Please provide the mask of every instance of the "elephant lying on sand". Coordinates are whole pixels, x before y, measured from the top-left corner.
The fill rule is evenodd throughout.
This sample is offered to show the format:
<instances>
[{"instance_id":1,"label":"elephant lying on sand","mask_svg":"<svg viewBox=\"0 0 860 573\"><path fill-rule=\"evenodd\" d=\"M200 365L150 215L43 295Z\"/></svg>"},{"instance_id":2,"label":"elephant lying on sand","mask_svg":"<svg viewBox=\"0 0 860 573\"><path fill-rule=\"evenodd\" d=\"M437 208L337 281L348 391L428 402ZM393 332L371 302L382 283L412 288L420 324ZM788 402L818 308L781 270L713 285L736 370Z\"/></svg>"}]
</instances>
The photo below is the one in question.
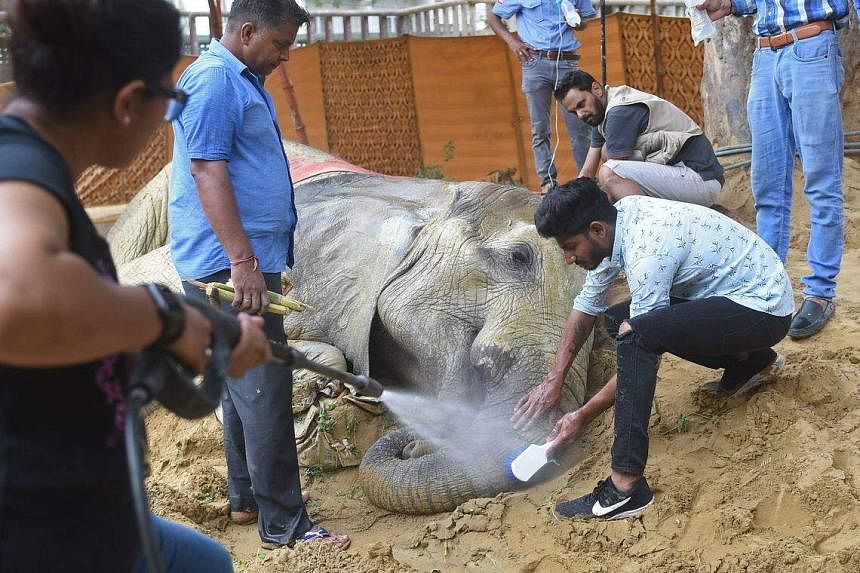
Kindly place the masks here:
<instances>
[{"instance_id":1,"label":"elephant lying on sand","mask_svg":"<svg viewBox=\"0 0 860 573\"><path fill-rule=\"evenodd\" d=\"M289 338L326 342L340 348L354 372L370 374L387 385L428 395L457 405L459 414L442 420L436 430L450 425L453 436L436 435L433 443L417 442L414 429L405 428L384 436L366 454L360 470L360 483L372 503L398 512L424 513L448 510L470 498L488 496L513 488L503 470L505 453L548 434L548 422L533 428L529 435L516 435L508 420L517 401L543 379L552 362L571 303L582 284L584 273L565 264L556 243L539 238L532 220L539 198L525 189L481 182L459 183L368 174L310 148L286 144L295 175L299 225L296 236L296 264L289 274L296 287L291 295L315 309L286 317L285 325ZM572 367L563 392L562 410L575 408L583 401L588 347ZM118 226L114 237L135 232ZM319 165L328 165L331 171L320 174ZM145 204L161 204L149 197Z\"/></svg>"}]
</instances>

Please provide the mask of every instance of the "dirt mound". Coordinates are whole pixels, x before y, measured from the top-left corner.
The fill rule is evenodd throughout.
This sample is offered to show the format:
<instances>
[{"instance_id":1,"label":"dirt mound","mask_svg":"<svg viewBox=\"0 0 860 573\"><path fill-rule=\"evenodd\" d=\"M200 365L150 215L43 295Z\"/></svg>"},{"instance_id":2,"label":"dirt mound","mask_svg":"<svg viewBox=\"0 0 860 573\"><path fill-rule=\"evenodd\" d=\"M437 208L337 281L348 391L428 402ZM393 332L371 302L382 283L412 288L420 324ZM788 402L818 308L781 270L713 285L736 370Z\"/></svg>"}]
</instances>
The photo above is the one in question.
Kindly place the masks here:
<instances>
[{"instance_id":1,"label":"dirt mound","mask_svg":"<svg viewBox=\"0 0 860 573\"><path fill-rule=\"evenodd\" d=\"M779 381L753 395L730 403L715 402L698 389L717 374L667 355L661 367L650 428L651 446L647 474L657 502L640 518L610 523L557 522L550 510L556 502L589 492L609 472L612 413L599 418L581 444L587 456L559 477L522 492L471 501L446 514L416 517L391 514L370 505L357 486L355 469L303 476L312 496L308 506L313 520L332 530L349 533L354 541L348 552L335 554L318 544L261 553L256 528L229 524L220 428L214 418L187 423L157 410L148 420L154 474L149 484L156 512L212 534L232 551L238 571L343 571L354 573L366 571L657 572L759 573L854 572L860 568L860 290L860 163L846 160L846 244L837 310L831 325L810 341L783 341L777 347L789 360ZM808 236L808 208L802 196L798 174L789 270L800 300L800 277L807 273L803 253ZM747 173L733 172L721 202L730 215L750 226L755 223ZM592 369L593 378L606 378L611 360L605 348Z\"/></svg>"}]
</instances>

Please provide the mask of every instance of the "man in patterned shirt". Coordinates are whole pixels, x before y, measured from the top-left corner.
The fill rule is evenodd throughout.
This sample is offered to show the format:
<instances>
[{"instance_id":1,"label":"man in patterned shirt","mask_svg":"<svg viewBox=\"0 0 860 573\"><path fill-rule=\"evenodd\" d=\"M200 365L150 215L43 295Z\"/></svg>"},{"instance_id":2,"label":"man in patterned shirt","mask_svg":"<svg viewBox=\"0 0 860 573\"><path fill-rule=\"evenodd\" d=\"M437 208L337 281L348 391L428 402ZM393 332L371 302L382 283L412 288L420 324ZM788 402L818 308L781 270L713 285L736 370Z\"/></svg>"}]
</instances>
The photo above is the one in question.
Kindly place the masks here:
<instances>
[{"instance_id":1,"label":"man in patterned shirt","mask_svg":"<svg viewBox=\"0 0 860 573\"><path fill-rule=\"evenodd\" d=\"M706 0L703 6L714 21L730 14L740 16L754 15L755 50L747 109L752 141L751 184L757 211L757 231L785 262L791 235L792 176L795 151L799 151L804 175L804 193L810 205L810 234L807 250L807 260L812 273L804 277L804 303L792 322L789 334L793 339L813 336L824 327L835 310L836 278L840 270L844 240L842 173L844 142L840 95L844 79L844 69L835 31L848 25L849 0ZM860 10L860 0L853 1Z\"/></svg>"},{"instance_id":2,"label":"man in patterned shirt","mask_svg":"<svg viewBox=\"0 0 860 573\"><path fill-rule=\"evenodd\" d=\"M547 439L555 441L549 455L577 437L598 414L615 404L615 437L612 449L612 476L600 482L592 494L555 506L558 517L616 519L638 515L654 500L644 475L648 451L648 426L660 354L667 352L704 366L724 370L720 380L708 385L710 390L724 396L737 396L772 379L785 362L771 347L786 336L794 307L791 285L786 272L775 252L760 238L737 222L705 207L644 196L626 196L613 205L592 178L579 178L547 194L534 216L539 234L556 239L568 262L589 270L585 285L575 300L551 371L544 382L518 403L512 420L516 428L524 426L558 406L561 387L575 357L591 333L597 316L605 313L607 329L617 340L617 375L585 405L561 418ZM623 269L631 292L631 300L609 308L606 303L608 290Z\"/></svg>"}]
</instances>

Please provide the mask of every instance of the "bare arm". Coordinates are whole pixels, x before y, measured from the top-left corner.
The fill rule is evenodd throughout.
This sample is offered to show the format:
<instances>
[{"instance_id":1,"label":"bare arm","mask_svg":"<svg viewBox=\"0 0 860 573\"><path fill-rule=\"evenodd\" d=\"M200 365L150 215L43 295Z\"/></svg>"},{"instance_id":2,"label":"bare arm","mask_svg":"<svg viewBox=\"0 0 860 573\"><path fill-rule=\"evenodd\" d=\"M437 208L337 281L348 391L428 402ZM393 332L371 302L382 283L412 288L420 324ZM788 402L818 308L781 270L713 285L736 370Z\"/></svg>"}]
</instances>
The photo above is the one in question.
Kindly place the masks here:
<instances>
[{"instance_id":1,"label":"bare arm","mask_svg":"<svg viewBox=\"0 0 860 573\"><path fill-rule=\"evenodd\" d=\"M707 0L702 4L701 8L707 12L711 20L714 21L718 20L730 14L732 9L732 4L731 0Z\"/></svg>"},{"instance_id":2,"label":"bare arm","mask_svg":"<svg viewBox=\"0 0 860 573\"><path fill-rule=\"evenodd\" d=\"M231 261L241 261L253 256L253 249L241 223L232 182L225 161L191 160L191 171L204 212L214 232ZM263 313L269 301L265 295L266 287L262 274L252 260L231 267L231 276L235 289L235 296L233 306L252 313Z\"/></svg>"},{"instance_id":3,"label":"bare arm","mask_svg":"<svg viewBox=\"0 0 860 573\"><path fill-rule=\"evenodd\" d=\"M519 401L515 408L511 419L515 429L527 429L542 416L558 406L561 395L561 390L570 367L593 329L597 318L574 309L568 317L556 355L554 363L543 383L536 387Z\"/></svg>"},{"instance_id":4,"label":"bare arm","mask_svg":"<svg viewBox=\"0 0 860 573\"><path fill-rule=\"evenodd\" d=\"M162 325L153 300L144 288L121 286L98 275L86 260L68 250L68 224L64 210L55 198L39 187L23 182L0 183L0 362L17 367L54 367L82 363L120 352L133 352L152 343L159 337ZM204 352L210 343L211 324L197 309L185 306L186 324L182 335L169 349L194 370L201 371L207 358ZM242 337L229 366L231 375L238 376L245 370L267 361L271 355L262 328L262 321L241 314Z\"/></svg>"},{"instance_id":5,"label":"bare arm","mask_svg":"<svg viewBox=\"0 0 860 573\"><path fill-rule=\"evenodd\" d=\"M139 287L122 287L100 277L84 259L68 250L68 225L65 213L59 202L45 191L31 184L15 182L0 184L2 196L0 203L0 362L17 366L44 367L81 363L118 352L137 350L157 339L162 328L154 303L146 291Z\"/></svg>"},{"instance_id":6,"label":"bare arm","mask_svg":"<svg viewBox=\"0 0 860 573\"><path fill-rule=\"evenodd\" d=\"M503 21L494 13L491 10L488 15L488 23L493 32L505 42L522 63L531 58L533 54L536 50L531 46L523 42L509 31Z\"/></svg>"},{"instance_id":7,"label":"bare arm","mask_svg":"<svg viewBox=\"0 0 860 573\"><path fill-rule=\"evenodd\" d=\"M602 389L580 408L563 416L557 422L552 432L547 436L546 440L555 442L547 451L547 458L552 459L556 458L556 453L566 445L572 442L580 436L596 417L611 407L615 401L617 385L617 374L606 383Z\"/></svg>"},{"instance_id":8,"label":"bare arm","mask_svg":"<svg viewBox=\"0 0 860 573\"><path fill-rule=\"evenodd\" d=\"M602 154L602 147L590 147L585 161L579 173L579 177L588 177L592 178L596 177Z\"/></svg>"}]
</instances>

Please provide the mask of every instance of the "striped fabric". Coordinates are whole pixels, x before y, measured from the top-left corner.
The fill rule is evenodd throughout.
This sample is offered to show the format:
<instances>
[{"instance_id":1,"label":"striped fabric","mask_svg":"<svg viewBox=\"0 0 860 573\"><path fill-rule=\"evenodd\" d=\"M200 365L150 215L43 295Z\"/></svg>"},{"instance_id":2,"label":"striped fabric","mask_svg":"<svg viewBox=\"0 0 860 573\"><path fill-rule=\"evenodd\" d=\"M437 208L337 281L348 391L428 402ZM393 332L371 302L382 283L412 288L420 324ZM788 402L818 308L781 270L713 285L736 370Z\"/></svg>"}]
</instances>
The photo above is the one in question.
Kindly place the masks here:
<instances>
[{"instance_id":1,"label":"striped fabric","mask_svg":"<svg viewBox=\"0 0 860 573\"><path fill-rule=\"evenodd\" d=\"M849 0L732 0L736 15L750 15L755 14L755 20L753 28L756 35L763 36L775 35L812 22L822 20L831 20L836 21L838 27L846 26L849 9ZM855 5L860 5L860 0L854 0Z\"/></svg>"}]
</instances>

